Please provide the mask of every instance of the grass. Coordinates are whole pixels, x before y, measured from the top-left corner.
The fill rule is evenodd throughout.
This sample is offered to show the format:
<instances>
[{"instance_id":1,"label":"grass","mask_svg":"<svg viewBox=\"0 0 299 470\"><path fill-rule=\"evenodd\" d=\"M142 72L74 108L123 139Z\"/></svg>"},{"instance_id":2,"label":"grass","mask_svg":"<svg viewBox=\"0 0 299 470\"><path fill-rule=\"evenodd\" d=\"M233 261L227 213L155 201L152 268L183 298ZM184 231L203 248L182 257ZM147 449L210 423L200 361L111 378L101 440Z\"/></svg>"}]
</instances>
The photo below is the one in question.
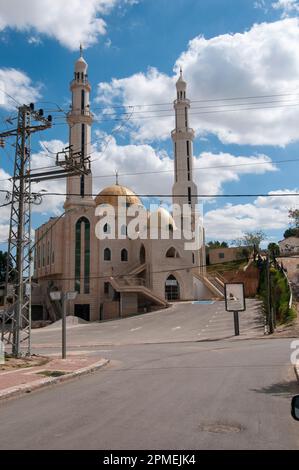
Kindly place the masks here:
<instances>
[{"instance_id":1,"label":"grass","mask_svg":"<svg viewBox=\"0 0 299 470\"><path fill-rule=\"evenodd\" d=\"M210 275L214 272L223 273L223 272L232 271L238 270L245 267L247 263L247 260L241 259L243 260L236 260L223 263L215 264L207 266L207 271Z\"/></svg>"}]
</instances>

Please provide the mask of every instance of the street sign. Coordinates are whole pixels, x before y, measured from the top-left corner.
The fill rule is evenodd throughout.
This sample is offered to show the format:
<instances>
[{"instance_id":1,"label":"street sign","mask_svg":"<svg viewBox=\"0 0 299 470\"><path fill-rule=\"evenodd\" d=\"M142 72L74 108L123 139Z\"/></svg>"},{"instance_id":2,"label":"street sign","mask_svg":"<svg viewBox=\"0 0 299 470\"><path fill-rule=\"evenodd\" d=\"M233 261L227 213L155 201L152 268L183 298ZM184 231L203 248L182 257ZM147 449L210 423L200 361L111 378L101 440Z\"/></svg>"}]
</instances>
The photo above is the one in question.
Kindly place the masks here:
<instances>
[{"instance_id":1,"label":"street sign","mask_svg":"<svg viewBox=\"0 0 299 470\"><path fill-rule=\"evenodd\" d=\"M231 312L238 312L246 310L245 300L244 283L225 283L225 307L226 311Z\"/></svg>"}]
</instances>

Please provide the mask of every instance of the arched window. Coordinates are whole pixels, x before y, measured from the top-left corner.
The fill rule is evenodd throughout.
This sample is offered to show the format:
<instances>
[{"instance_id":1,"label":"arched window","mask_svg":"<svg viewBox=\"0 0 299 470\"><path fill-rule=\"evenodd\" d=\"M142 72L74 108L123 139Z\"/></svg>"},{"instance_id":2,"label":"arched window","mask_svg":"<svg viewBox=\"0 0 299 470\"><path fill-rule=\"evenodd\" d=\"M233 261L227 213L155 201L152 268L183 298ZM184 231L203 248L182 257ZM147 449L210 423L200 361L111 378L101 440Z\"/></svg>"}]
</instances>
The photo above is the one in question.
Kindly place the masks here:
<instances>
[{"instance_id":1,"label":"arched window","mask_svg":"<svg viewBox=\"0 0 299 470\"><path fill-rule=\"evenodd\" d=\"M107 223L106 223L103 228L103 232L106 234L110 234L111 232L111 228L109 224Z\"/></svg>"},{"instance_id":2,"label":"arched window","mask_svg":"<svg viewBox=\"0 0 299 470\"><path fill-rule=\"evenodd\" d=\"M192 255L192 263L195 264L195 256L193 252Z\"/></svg>"},{"instance_id":3,"label":"arched window","mask_svg":"<svg viewBox=\"0 0 299 470\"><path fill-rule=\"evenodd\" d=\"M169 258L179 258L179 254L177 250L173 247L171 247L167 250L166 255L166 257Z\"/></svg>"},{"instance_id":4,"label":"arched window","mask_svg":"<svg viewBox=\"0 0 299 470\"><path fill-rule=\"evenodd\" d=\"M144 264L146 260L146 253L144 245L142 245L140 249L139 257L140 263L140 264Z\"/></svg>"},{"instance_id":5,"label":"arched window","mask_svg":"<svg viewBox=\"0 0 299 470\"><path fill-rule=\"evenodd\" d=\"M104 253L104 261L111 261L111 250L109 248L105 248Z\"/></svg>"},{"instance_id":6,"label":"arched window","mask_svg":"<svg viewBox=\"0 0 299 470\"><path fill-rule=\"evenodd\" d=\"M122 249L121 252L121 261L124 262L128 261L128 251L126 249Z\"/></svg>"},{"instance_id":7,"label":"arched window","mask_svg":"<svg viewBox=\"0 0 299 470\"><path fill-rule=\"evenodd\" d=\"M84 217L80 217L76 223L75 230L75 290L79 293L89 294L90 284L90 223L88 219ZM81 251L82 239L81 234L82 230L84 235L83 239L84 261L84 265L81 271ZM81 278L85 279L84 280L84 284L85 285L81 286Z\"/></svg>"}]
</instances>

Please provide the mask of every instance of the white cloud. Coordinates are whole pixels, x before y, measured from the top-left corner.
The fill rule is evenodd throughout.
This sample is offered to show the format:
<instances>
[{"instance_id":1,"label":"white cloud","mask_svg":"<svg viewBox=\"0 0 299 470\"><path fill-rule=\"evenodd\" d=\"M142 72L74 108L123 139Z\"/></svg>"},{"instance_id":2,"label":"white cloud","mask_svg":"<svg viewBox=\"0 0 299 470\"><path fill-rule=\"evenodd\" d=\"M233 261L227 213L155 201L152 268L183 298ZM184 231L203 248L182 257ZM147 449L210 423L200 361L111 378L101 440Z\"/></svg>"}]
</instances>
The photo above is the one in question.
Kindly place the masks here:
<instances>
[{"instance_id":1,"label":"white cloud","mask_svg":"<svg viewBox=\"0 0 299 470\"><path fill-rule=\"evenodd\" d=\"M24 1L16 0L0 0L0 31L9 27L21 31L28 31L32 30L40 34L55 38L64 46L72 50L77 50L81 42L87 47L97 42L99 36L106 34L107 25L103 17L111 12L114 7L118 5L133 5L135 1L121 0L69 0L65 1L57 0L28 0Z\"/></svg>"},{"instance_id":2,"label":"white cloud","mask_svg":"<svg viewBox=\"0 0 299 470\"><path fill-rule=\"evenodd\" d=\"M282 17L284 18L289 16L290 14L295 13L299 13L299 4L298 0L279 0L272 3L272 7L277 10L282 10Z\"/></svg>"},{"instance_id":3,"label":"white cloud","mask_svg":"<svg viewBox=\"0 0 299 470\"><path fill-rule=\"evenodd\" d=\"M29 77L23 72L19 70L12 68L0 68L0 87L1 91L0 102L0 108L2 107L8 110L14 109L19 104L27 104L35 101L40 98L40 85L34 85Z\"/></svg>"},{"instance_id":4,"label":"white cloud","mask_svg":"<svg viewBox=\"0 0 299 470\"><path fill-rule=\"evenodd\" d=\"M255 24L250 30L243 33L225 34L209 39L199 36L190 41L187 50L180 55L174 66L175 75L168 76L151 67L146 73L140 72L126 78L114 79L109 83L99 83L97 101L110 105L116 102L126 105L143 104L171 103L175 96L175 83L179 67L183 66L183 72L188 84L188 95L193 102L190 118L191 124L199 135L210 133L217 135L222 142L227 143L262 145L285 145L299 139L298 119L299 113L298 98L296 94L299 86L299 22L297 18L288 18L272 23ZM158 107L135 108L139 113L134 115L131 120L133 138L140 141L149 141L153 139L165 139L169 137L169 131L174 125L172 105ZM196 100L219 99L223 98L289 94L295 95L238 101L200 102L195 103ZM244 111L227 111L240 102L246 104L241 106ZM272 109L246 109L258 107L261 100L264 106ZM219 104L226 112L219 113ZM143 119L149 116L155 116L149 119Z\"/></svg>"},{"instance_id":5,"label":"white cloud","mask_svg":"<svg viewBox=\"0 0 299 470\"><path fill-rule=\"evenodd\" d=\"M42 42L42 41L40 37L36 36L30 36L27 41L29 44L37 46L43 43Z\"/></svg>"},{"instance_id":6,"label":"white cloud","mask_svg":"<svg viewBox=\"0 0 299 470\"><path fill-rule=\"evenodd\" d=\"M243 204L227 204L223 207L208 211L204 217L204 222L207 238L216 238L226 240L236 239L242 236L246 231L263 230L265 231L281 229L282 233L287 228L289 223L288 212L290 208L298 206L299 202L299 197L287 196L277 196L277 194L298 193L299 188L274 191L270 192L271 197L259 197L251 203Z\"/></svg>"},{"instance_id":7,"label":"white cloud","mask_svg":"<svg viewBox=\"0 0 299 470\"><path fill-rule=\"evenodd\" d=\"M97 178L96 175L113 175L117 169L120 175L120 183L129 187L138 194L171 194L174 176L174 162L165 151L156 151L152 146L145 144L118 145L114 137L107 136L102 145L103 153L100 148L92 154L94 182L94 193L115 181L115 177L105 178ZM268 156L264 155L248 156L235 156L228 153L220 153L204 152L194 159L194 172L193 176L200 194L215 194L221 192L225 183L238 181L242 175L249 174L260 175L270 171L276 171L276 167ZM106 139L110 139L107 148L105 148ZM138 175L127 175L134 173L141 173Z\"/></svg>"}]
</instances>

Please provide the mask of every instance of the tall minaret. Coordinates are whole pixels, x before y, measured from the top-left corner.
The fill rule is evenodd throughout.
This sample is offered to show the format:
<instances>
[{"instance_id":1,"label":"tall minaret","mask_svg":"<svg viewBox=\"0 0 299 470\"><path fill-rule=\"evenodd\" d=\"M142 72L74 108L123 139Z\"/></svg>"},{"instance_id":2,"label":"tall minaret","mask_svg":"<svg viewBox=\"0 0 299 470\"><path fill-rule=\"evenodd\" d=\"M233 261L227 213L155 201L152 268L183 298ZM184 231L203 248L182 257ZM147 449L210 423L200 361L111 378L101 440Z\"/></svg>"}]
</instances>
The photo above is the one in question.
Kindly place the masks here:
<instances>
[{"instance_id":1,"label":"tall minaret","mask_svg":"<svg viewBox=\"0 0 299 470\"><path fill-rule=\"evenodd\" d=\"M194 130L189 127L189 116L190 102L186 97L186 91L187 85L182 76L182 70L180 70L180 76L176 84L177 94L177 98L174 102L175 116L175 128L171 134L174 146L174 164L175 180L172 191L173 195L173 203L179 204L182 208L182 204L190 204L193 214L197 203L197 187L193 180L193 148Z\"/></svg>"},{"instance_id":2,"label":"tall minaret","mask_svg":"<svg viewBox=\"0 0 299 470\"><path fill-rule=\"evenodd\" d=\"M67 119L69 126L69 142L72 147L73 152L81 151L84 156L90 155L91 143L91 127L93 119L90 109L90 95L91 87L88 79L87 70L88 66L83 57L82 46L80 46L80 56L75 65L74 77L70 84L70 88L72 95L72 101L71 110L68 114ZM68 208L79 205L84 206L94 206L94 201L92 197L92 175L67 177L67 195L64 207Z\"/></svg>"}]
</instances>

